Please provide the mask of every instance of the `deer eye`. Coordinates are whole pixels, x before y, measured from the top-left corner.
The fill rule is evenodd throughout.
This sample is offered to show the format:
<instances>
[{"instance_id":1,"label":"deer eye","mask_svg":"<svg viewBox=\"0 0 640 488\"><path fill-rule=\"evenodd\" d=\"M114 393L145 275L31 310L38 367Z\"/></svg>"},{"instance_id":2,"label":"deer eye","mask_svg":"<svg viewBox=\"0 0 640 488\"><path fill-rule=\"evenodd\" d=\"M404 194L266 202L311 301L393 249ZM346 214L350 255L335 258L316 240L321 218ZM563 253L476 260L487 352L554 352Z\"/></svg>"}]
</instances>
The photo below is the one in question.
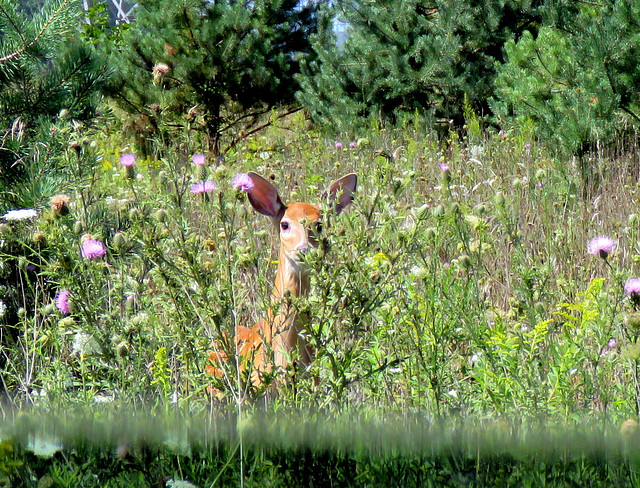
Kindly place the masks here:
<instances>
[{"instance_id":1,"label":"deer eye","mask_svg":"<svg viewBox=\"0 0 640 488\"><path fill-rule=\"evenodd\" d=\"M322 222L317 221L313 226L313 232L316 234L321 234L323 230L323 227Z\"/></svg>"},{"instance_id":2,"label":"deer eye","mask_svg":"<svg viewBox=\"0 0 640 488\"><path fill-rule=\"evenodd\" d=\"M287 231L288 230L290 226L288 222L284 221L280 224L282 230L285 231Z\"/></svg>"}]
</instances>

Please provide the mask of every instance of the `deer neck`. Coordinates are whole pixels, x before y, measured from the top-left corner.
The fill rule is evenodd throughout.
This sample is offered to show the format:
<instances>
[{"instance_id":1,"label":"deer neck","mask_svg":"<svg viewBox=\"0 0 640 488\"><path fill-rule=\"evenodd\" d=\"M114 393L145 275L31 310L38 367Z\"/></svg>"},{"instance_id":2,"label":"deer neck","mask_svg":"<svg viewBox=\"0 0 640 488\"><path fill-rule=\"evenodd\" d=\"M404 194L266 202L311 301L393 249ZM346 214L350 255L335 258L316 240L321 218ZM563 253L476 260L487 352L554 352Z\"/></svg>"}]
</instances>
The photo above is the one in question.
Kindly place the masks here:
<instances>
[{"instance_id":1,"label":"deer neck","mask_svg":"<svg viewBox=\"0 0 640 488\"><path fill-rule=\"evenodd\" d=\"M310 288L310 274L309 270L306 266L287 257L282 248L280 251L279 261L272 298L272 302L282 302L288 294L293 297L302 297L308 295Z\"/></svg>"}]
</instances>

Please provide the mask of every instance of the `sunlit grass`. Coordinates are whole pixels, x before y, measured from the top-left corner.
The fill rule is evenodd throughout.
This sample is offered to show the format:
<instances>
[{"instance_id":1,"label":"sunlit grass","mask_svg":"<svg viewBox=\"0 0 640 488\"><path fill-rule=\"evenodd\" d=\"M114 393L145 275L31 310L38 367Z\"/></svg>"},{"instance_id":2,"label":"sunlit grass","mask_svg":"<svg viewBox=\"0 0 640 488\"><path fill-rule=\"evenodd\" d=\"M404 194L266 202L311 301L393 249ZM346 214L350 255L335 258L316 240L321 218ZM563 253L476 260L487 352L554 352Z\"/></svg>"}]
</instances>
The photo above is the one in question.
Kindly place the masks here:
<instances>
[{"instance_id":1,"label":"sunlit grass","mask_svg":"<svg viewBox=\"0 0 640 488\"><path fill-rule=\"evenodd\" d=\"M635 309L622 288L627 279L636 277L638 257L637 175L624 156L595 154L589 162L598 178L585 187L573 162L556 160L527 132L475 134L471 143L453 131L443 141L411 124L393 131L376 128L351 140L329 139L295 121L238 145L221 161L207 154L205 166L193 164L192 156L203 151L186 133L173 144L157 143L157 155L137 156L134 165L120 165L120 156L131 152L115 134L88 134L81 148L69 149L69 167L75 175L65 189L70 199L65 215L42 205L37 219L2 222L2 299L7 308L3 317L3 379L10 405L107 402L127 406L146 405L160 413L178 406L195 410L315 408L338 412L345 407L377 411L422 412L435 418L457 415L497 418L517 413L524 418L569 420L597 413L618 422L637 416L639 406L637 327L629 325L627 315ZM299 304L310 323L308 335L317 355L307 374L291 371L269 388L270 377L257 389L238 371L231 338L236 325L251 326L268 313L278 241L267 219L253 211L244 194L230 187L234 174L251 170L273 181L286 201L318 201L329 182L350 171L358 174L358 192L353 206L328 225L325 244L308 258L313 271L311 296ZM223 380L206 372L214 348L223 347L229 360ZM611 237L617 244L606 259L589 253L588 242L599 234ZM88 259L80 253L83 239L105 244L106 256ZM56 309L54 298L62 290L69 290L70 313Z\"/></svg>"}]
</instances>

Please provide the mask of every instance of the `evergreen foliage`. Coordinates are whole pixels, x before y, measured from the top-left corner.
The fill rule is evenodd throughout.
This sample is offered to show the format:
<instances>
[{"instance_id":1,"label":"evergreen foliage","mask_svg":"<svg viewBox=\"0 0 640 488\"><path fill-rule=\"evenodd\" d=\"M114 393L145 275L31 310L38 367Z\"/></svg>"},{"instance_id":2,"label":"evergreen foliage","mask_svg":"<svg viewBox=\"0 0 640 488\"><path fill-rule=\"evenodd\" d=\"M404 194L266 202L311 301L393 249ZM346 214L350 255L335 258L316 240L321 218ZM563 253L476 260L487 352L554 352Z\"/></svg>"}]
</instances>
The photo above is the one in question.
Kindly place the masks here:
<instances>
[{"instance_id":1,"label":"evergreen foliage","mask_svg":"<svg viewBox=\"0 0 640 488\"><path fill-rule=\"evenodd\" d=\"M268 0L245 3L232 0L211 2L203 0L147 0L139 2L136 21L125 40L126 47L114 54L118 75L109 92L125 110L143 117L155 131L158 127L158 111L173 116L173 123L204 131L209 147L215 152L220 152L222 136L226 137L225 144L232 145L240 137L258 129L288 111L283 108L294 101L294 93L297 87L293 77L299 70L300 59L310 54L308 35L315 30L315 6L311 3L303 7L295 0Z\"/></svg>"},{"instance_id":2,"label":"evergreen foliage","mask_svg":"<svg viewBox=\"0 0 640 488\"><path fill-rule=\"evenodd\" d=\"M32 171L31 165L49 165L43 175L55 174L55 149L46 142L51 138L42 135L43 129L50 131L50 125L61 117L81 121L91 119L95 114L98 100L98 89L107 76L107 71L92 49L75 37L74 28L79 22L77 4L69 0L59 0L48 2L43 9L29 13L20 9L19 2L11 0L0 0L0 130L3 136L0 148L0 193L5 204L28 206L38 203L33 201L25 201L26 196L16 191ZM34 141L42 141L40 148Z\"/></svg>"},{"instance_id":3,"label":"evergreen foliage","mask_svg":"<svg viewBox=\"0 0 640 488\"><path fill-rule=\"evenodd\" d=\"M637 87L640 82L640 68L637 62L640 52L640 7L637 2L624 0L600 5L583 3L577 14L570 19L564 19L561 25L544 27L537 36L526 32L518 42L511 41L506 44L507 62L498 68L496 83L496 97L491 106L502 122L520 124L529 119L534 121L542 137L556 143L564 152L582 157L600 144L610 143L619 135L638 124L640 111Z\"/></svg>"},{"instance_id":4,"label":"evergreen foliage","mask_svg":"<svg viewBox=\"0 0 640 488\"><path fill-rule=\"evenodd\" d=\"M343 46L337 47L328 20L313 41L319 56L317 61L306 63L302 82L303 90L299 97L303 104L309 108L316 119L332 126L347 129L353 118L374 115L392 119L394 114L418 110L441 118L462 120L462 105L465 95L478 113L488 113L486 100L491 95L496 61L502 61L502 46L507 39L518 37L525 29L536 29L542 19L540 11L541 2L489 0L482 3L468 0L457 2L436 1L428 5L416 0L396 0L388 2L370 2L358 0L343 0L324 13L329 20L337 16L348 23L348 36Z\"/></svg>"}]
</instances>

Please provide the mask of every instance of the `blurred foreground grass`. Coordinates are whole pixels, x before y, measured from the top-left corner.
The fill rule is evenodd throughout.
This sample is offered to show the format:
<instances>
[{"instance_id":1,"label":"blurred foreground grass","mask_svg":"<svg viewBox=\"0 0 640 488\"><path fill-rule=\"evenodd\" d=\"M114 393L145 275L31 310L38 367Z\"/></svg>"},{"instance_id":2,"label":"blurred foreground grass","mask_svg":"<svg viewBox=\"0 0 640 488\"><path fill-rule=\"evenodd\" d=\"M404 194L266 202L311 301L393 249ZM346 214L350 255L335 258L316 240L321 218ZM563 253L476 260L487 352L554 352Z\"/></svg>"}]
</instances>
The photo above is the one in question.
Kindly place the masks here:
<instances>
[{"instance_id":1,"label":"blurred foreground grass","mask_svg":"<svg viewBox=\"0 0 640 488\"><path fill-rule=\"evenodd\" d=\"M515 419L511 422L472 422L459 418L436 422L424 416L397 417L345 415L328 417L316 412L299 412L294 414L235 416L195 416L179 411L163 416L131 411L93 411L57 415L23 412L6 416L0 430L0 473L0 486L172 486L176 487L245 486L637 486L640 451L638 424L628 423L622 427L587 421L572 425L520 423Z\"/></svg>"}]
</instances>

